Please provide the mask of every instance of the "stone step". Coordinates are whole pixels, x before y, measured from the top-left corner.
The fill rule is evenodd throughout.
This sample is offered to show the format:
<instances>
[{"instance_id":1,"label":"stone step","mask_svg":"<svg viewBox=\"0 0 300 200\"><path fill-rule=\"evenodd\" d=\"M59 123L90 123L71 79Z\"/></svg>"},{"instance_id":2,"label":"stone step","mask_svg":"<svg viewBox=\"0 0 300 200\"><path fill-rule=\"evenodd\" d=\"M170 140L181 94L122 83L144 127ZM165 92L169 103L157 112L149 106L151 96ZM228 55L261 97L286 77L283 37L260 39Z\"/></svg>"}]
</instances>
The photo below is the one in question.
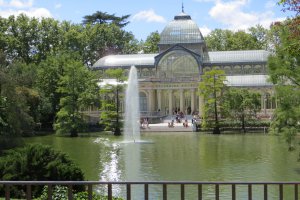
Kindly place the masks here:
<instances>
[{"instance_id":1,"label":"stone step","mask_svg":"<svg viewBox=\"0 0 300 200\"><path fill-rule=\"evenodd\" d=\"M175 122L174 127L168 127L168 123L161 123L157 124L149 124L149 127L141 128L141 132L192 132L192 127L190 122L188 127L184 127L182 123L176 123Z\"/></svg>"}]
</instances>

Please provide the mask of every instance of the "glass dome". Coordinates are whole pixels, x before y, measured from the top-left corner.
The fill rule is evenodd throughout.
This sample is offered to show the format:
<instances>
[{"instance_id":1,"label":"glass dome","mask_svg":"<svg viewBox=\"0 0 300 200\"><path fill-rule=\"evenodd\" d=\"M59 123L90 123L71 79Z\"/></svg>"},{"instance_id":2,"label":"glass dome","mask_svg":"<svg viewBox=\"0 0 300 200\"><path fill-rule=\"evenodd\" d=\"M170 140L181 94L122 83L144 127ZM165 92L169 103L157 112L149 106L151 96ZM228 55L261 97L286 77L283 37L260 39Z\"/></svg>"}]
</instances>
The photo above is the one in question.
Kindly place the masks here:
<instances>
[{"instance_id":1,"label":"glass dome","mask_svg":"<svg viewBox=\"0 0 300 200\"><path fill-rule=\"evenodd\" d=\"M174 17L174 20L169 23L164 29L160 35L160 43L158 44L169 44L188 43L202 43L204 40L199 28L197 24L192 20L190 16L182 12Z\"/></svg>"}]
</instances>

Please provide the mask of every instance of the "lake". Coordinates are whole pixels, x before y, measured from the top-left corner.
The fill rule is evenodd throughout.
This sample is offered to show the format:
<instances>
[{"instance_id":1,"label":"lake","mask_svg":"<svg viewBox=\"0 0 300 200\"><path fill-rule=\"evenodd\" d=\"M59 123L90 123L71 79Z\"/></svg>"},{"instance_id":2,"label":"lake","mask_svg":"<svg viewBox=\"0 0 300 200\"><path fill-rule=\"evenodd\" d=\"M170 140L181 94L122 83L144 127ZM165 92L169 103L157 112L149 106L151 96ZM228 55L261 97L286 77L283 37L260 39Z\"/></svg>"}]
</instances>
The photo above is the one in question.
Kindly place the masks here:
<instances>
[{"instance_id":1,"label":"lake","mask_svg":"<svg viewBox=\"0 0 300 200\"><path fill-rule=\"evenodd\" d=\"M49 136L26 138L26 143L40 143L49 145L68 154L79 166L83 171L87 180L99 181L296 181L300 180L300 166L297 161L298 157L298 150L289 153L287 145L281 137L261 134L233 134L215 135L199 133L176 133L146 133L142 134L141 139L148 142L140 144L132 143L122 143L122 137L107 136L91 137L80 137L76 138ZM171 199L180 199L179 190L180 185L168 188L168 196ZM151 193L150 199L161 199L161 187L154 186L149 189ZM247 186L239 186L237 189L237 199L246 199L247 191ZM230 190L230 186L222 186L220 189L220 199L229 199ZM204 199L209 199L213 198L214 192L214 187L204 186ZM278 186L271 186L268 189L270 199L278 199ZM253 190L253 199L260 199L259 197L263 192L263 186L254 186ZM196 189L192 186L186 189L186 195L187 199L195 199ZM285 199L293 198L292 187L285 186L284 191ZM119 196L124 196L124 189L120 186L113 189L114 195ZM143 193L138 191L133 193L134 199L140 199ZM105 188L97 188L101 192Z\"/></svg>"}]
</instances>

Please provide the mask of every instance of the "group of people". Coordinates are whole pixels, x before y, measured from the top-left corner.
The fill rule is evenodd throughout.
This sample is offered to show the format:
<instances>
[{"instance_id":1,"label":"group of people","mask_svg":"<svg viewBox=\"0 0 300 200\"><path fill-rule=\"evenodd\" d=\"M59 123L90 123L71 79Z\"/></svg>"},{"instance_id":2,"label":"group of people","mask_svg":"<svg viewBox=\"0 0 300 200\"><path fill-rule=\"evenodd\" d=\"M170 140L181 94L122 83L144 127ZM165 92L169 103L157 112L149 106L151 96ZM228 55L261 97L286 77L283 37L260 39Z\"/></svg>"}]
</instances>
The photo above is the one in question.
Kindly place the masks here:
<instances>
[{"instance_id":1,"label":"group of people","mask_svg":"<svg viewBox=\"0 0 300 200\"><path fill-rule=\"evenodd\" d=\"M141 118L140 123L141 124L141 128L149 128L149 122L148 118Z\"/></svg>"}]
</instances>

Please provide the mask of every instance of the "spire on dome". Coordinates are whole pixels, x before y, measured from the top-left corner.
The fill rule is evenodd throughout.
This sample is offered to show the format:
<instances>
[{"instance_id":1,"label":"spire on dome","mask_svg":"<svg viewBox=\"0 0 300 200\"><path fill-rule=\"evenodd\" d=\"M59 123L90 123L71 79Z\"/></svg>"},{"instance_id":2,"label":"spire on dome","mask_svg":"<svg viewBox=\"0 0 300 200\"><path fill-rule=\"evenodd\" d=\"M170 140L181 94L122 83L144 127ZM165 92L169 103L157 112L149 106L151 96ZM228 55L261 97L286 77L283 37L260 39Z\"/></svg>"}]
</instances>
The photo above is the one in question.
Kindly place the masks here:
<instances>
[{"instance_id":1,"label":"spire on dome","mask_svg":"<svg viewBox=\"0 0 300 200\"><path fill-rule=\"evenodd\" d=\"M182 13L184 13L184 5L182 0Z\"/></svg>"}]
</instances>

